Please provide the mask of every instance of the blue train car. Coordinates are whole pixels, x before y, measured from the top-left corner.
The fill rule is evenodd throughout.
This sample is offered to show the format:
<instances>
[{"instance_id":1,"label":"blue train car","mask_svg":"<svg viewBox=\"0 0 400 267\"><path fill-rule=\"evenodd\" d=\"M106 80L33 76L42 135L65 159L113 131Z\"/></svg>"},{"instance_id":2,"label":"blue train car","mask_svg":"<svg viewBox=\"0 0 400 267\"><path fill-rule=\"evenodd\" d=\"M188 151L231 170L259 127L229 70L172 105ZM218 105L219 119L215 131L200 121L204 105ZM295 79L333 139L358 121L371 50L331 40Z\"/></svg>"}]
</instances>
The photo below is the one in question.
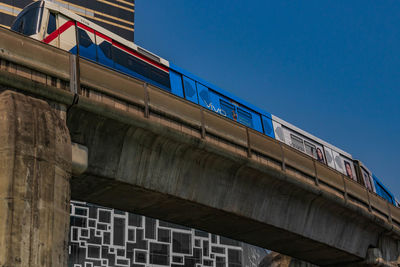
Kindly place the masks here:
<instances>
[{"instance_id":1,"label":"blue train car","mask_svg":"<svg viewBox=\"0 0 400 267\"><path fill-rule=\"evenodd\" d=\"M215 86L192 74L170 63L170 70L171 92L194 103L201 105L205 108L215 112L232 120L234 120L246 126L254 129L274 139L275 137L272 125L272 118L270 113L263 111L258 108Z\"/></svg>"},{"instance_id":2,"label":"blue train car","mask_svg":"<svg viewBox=\"0 0 400 267\"><path fill-rule=\"evenodd\" d=\"M373 177L373 181L375 186L375 190L376 194L377 194L386 200L390 203L394 205L396 205L396 201L394 196L380 180L373 174L372 177Z\"/></svg>"}]
</instances>

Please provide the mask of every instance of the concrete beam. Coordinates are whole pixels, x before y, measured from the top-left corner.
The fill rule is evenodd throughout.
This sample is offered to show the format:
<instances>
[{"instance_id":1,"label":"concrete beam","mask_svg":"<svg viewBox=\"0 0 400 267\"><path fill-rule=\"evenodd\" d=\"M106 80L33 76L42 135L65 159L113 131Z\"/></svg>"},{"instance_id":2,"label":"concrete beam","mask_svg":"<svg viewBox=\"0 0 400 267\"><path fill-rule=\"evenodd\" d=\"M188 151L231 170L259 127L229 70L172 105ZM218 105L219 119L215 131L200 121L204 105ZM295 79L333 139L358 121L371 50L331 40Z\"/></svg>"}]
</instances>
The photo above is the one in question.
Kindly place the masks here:
<instances>
[{"instance_id":1,"label":"concrete beam","mask_svg":"<svg viewBox=\"0 0 400 267\"><path fill-rule=\"evenodd\" d=\"M145 129L136 125L143 125L143 120L137 117L138 121L127 124L76 109L69 114L68 124L73 140L88 147L89 151L89 167L85 173L72 179L72 198L133 212L227 236L231 238L274 250L322 266L341 266L363 262L369 246L377 246L380 237L385 235L385 230L333 198L320 192L309 190L293 182L289 171L283 172L279 166L267 168L246 156L236 156L228 149L218 149L213 144L219 143L224 148L223 141L214 140L200 141L192 136L181 126L160 127L160 117L151 113L148 120L149 126ZM385 247L389 257L397 257L397 253L389 248L397 243L392 239L388 238L389 245Z\"/></svg>"},{"instance_id":2,"label":"concrete beam","mask_svg":"<svg viewBox=\"0 0 400 267\"><path fill-rule=\"evenodd\" d=\"M65 113L61 107L52 108L47 102L10 91L0 93L0 256L0 266L5 267L28 266L67 266L67 251L69 227L69 214L71 159L71 144L68 130L65 124Z\"/></svg>"}]
</instances>

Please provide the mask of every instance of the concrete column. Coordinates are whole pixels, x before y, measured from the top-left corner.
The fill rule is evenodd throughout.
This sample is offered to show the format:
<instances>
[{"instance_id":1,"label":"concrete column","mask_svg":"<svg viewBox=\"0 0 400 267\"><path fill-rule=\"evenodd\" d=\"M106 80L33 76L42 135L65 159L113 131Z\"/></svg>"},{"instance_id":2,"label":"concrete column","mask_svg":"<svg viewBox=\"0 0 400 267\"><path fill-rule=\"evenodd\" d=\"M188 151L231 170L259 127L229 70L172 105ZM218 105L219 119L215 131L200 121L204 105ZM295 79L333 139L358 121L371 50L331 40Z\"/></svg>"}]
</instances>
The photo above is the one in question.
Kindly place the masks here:
<instances>
[{"instance_id":1,"label":"concrete column","mask_svg":"<svg viewBox=\"0 0 400 267\"><path fill-rule=\"evenodd\" d=\"M50 107L47 102L21 94L10 91L5 91L0 94L0 267L33 266L67 266L67 250L69 226L69 214L71 159L71 144L68 130L65 121L65 112Z\"/></svg>"}]
</instances>

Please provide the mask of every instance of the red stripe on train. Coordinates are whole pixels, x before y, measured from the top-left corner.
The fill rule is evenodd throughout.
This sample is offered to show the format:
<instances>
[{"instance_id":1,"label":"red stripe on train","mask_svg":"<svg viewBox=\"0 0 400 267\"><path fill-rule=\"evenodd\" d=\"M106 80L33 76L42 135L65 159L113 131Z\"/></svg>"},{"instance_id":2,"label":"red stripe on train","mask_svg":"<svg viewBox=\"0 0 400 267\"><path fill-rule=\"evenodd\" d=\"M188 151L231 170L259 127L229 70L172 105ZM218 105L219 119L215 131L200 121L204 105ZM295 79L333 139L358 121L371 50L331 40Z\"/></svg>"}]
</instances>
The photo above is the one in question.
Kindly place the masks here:
<instances>
[{"instance_id":1,"label":"red stripe on train","mask_svg":"<svg viewBox=\"0 0 400 267\"><path fill-rule=\"evenodd\" d=\"M77 21L77 26L83 29L95 34L111 43L115 46L144 61L168 73L169 73L169 69L155 61L148 58L125 46L98 32L85 25L78 22ZM52 41L72 26L74 25L74 22L71 20L64 24L58 29L53 32L42 41L49 44Z\"/></svg>"},{"instance_id":2,"label":"red stripe on train","mask_svg":"<svg viewBox=\"0 0 400 267\"><path fill-rule=\"evenodd\" d=\"M70 21L68 21L56 30L49 35L44 39L43 38L43 42L48 43L49 43L59 36L61 34L74 25L74 23L71 19Z\"/></svg>"},{"instance_id":3,"label":"red stripe on train","mask_svg":"<svg viewBox=\"0 0 400 267\"><path fill-rule=\"evenodd\" d=\"M96 32L96 35L102 38L111 43L112 43L112 39L98 32Z\"/></svg>"},{"instance_id":4,"label":"red stripe on train","mask_svg":"<svg viewBox=\"0 0 400 267\"><path fill-rule=\"evenodd\" d=\"M78 27L79 27L88 31L94 34L95 32L93 29L81 23L77 22Z\"/></svg>"},{"instance_id":5,"label":"red stripe on train","mask_svg":"<svg viewBox=\"0 0 400 267\"><path fill-rule=\"evenodd\" d=\"M110 42L114 45L133 55L138 58L150 64L155 66L160 69L166 72L169 72L168 68L165 67L152 60L145 57L139 54L135 51L117 42L113 41L112 40L112 39L100 33L85 25L81 23L77 22L78 27L79 27L92 33Z\"/></svg>"}]
</instances>

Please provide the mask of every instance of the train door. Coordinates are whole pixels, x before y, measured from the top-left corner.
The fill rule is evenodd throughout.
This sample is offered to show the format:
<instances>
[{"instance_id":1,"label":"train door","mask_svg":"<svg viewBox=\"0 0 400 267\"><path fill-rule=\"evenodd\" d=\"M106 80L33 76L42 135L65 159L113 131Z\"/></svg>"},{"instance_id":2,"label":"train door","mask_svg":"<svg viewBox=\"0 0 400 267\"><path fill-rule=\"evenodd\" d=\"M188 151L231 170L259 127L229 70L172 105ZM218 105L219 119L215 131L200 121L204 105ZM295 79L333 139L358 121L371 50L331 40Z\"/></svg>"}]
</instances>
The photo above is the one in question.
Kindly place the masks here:
<instances>
[{"instance_id":1,"label":"train door","mask_svg":"<svg viewBox=\"0 0 400 267\"><path fill-rule=\"evenodd\" d=\"M235 110L235 106L227 101L225 100L220 99L221 114L233 120L237 121L237 114Z\"/></svg>"},{"instance_id":2,"label":"train door","mask_svg":"<svg viewBox=\"0 0 400 267\"><path fill-rule=\"evenodd\" d=\"M199 103L197 97L196 82L191 79L185 76L183 76L183 82L184 94L186 99L197 104Z\"/></svg>"},{"instance_id":3,"label":"train door","mask_svg":"<svg viewBox=\"0 0 400 267\"><path fill-rule=\"evenodd\" d=\"M59 47L59 26L57 20L57 14L47 9L46 10L47 12L43 15L47 18L43 20L46 25L44 32L43 40L44 42L54 46Z\"/></svg>"},{"instance_id":4,"label":"train door","mask_svg":"<svg viewBox=\"0 0 400 267\"><path fill-rule=\"evenodd\" d=\"M170 77L171 89L171 93L180 97L184 98L183 91L182 79L182 75L170 69Z\"/></svg>"},{"instance_id":5,"label":"train door","mask_svg":"<svg viewBox=\"0 0 400 267\"><path fill-rule=\"evenodd\" d=\"M372 176L372 174L368 169L362 162L358 160L354 160L354 165L355 163L358 178L360 183L366 187L369 191L376 192L376 190L374 182Z\"/></svg>"},{"instance_id":6,"label":"train door","mask_svg":"<svg viewBox=\"0 0 400 267\"><path fill-rule=\"evenodd\" d=\"M64 50L69 51L74 54L78 53L77 52L76 50L77 48L76 37L75 22L61 14L58 14L59 35L60 37L60 45L59 47Z\"/></svg>"},{"instance_id":7,"label":"train door","mask_svg":"<svg viewBox=\"0 0 400 267\"><path fill-rule=\"evenodd\" d=\"M95 37L97 53L97 62L108 67L113 68L114 66L114 62L112 56L112 39L103 35L98 32L96 32L96 37Z\"/></svg>"},{"instance_id":8,"label":"train door","mask_svg":"<svg viewBox=\"0 0 400 267\"><path fill-rule=\"evenodd\" d=\"M208 109L212 110L212 105L213 105L210 95L208 87L205 86L199 83L196 83L197 87L198 93L199 104L204 107Z\"/></svg>"},{"instance_id":9,"label":"train door","mask_svg":"<svg viewBox=\"0 0 400 267\"><path fill-rule=\"evenodd\" d=\"M374 183L372 177L371 173L366 169L362 166L361 167L361 174L363 178L363 180L365 184L366 188L372 192L376 192Z\"/></svg>"},{"instance_id":10,"label":"train door","mask_svg":"<svg viewBox=\"0 0 400 267\"><path fill-rule=\"evenodd\" d=\"M326 162L328 166L334 169L335 169L335 165L333 156L333 152L332 151L329 147L325 146L323 147L324 149Z\"/></svg>"},{"instance_id":11,"label":"train door","mask_svg":"<svg viewBox=\"0 0 400 267\"><path fill-rule=\"evenodd\" d=\"M273 129L274 131L275 139L277 139L277 140L287 144L286 140L285 139L285 135L284 130L281 124L277 122L274 120L272 120Z\"/></svg>"},{"instance_id":12,"label":"train door","mask_svg":"<svg viewBox=\"0 0 400 267\"><path fill-rule=\"evenodd\" d=\"M258 113L251 110L244 106L237 103L232 100L224 99L220 96L219 106L220 104L220 111L219 113L250 128L254 129L262 133L263 133L263 127L261 121L261 115Z\"/></svg>"},{"instance_id":13,"label":"train door","mask_svg":"<svg viewBox=\"0 0 400 267\"><path fill-rule=\"evenodd\" d=\"M275 138L275 136L273 128L273 123L271 119L272 118L267 117L263 115L262 116L262 121L264 133L265 134L272 138Z\"/></svg>"}]
</instances>

